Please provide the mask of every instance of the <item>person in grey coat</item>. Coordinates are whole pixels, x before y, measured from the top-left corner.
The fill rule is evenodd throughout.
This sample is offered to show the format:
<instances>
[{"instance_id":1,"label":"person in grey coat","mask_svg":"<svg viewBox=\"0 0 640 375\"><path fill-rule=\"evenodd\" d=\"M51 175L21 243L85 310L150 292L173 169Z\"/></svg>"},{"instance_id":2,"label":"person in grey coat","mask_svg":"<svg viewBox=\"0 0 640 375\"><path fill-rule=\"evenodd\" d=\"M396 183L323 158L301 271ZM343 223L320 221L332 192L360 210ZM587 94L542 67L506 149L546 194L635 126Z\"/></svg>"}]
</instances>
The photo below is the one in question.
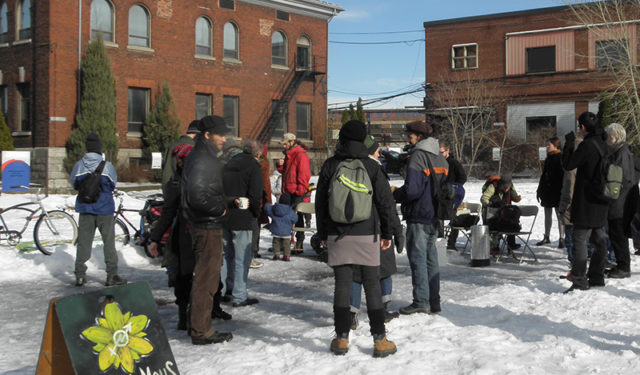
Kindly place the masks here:
<instances>
[{"instance_id":1,"label":"person in grey coat","mask_svg":"<svg viewBox=\"0 0 640 375\"><path fill-rule=\"evenodd\" d=\"M632 153L625 142L626 138L626 132L623 126L617 123L613 123L604 128L607 135L607 142L613 151L613 158L616 164L622 166L623 172L623 179L621 188L619 198L611 203L608 213L608 233L615 256L617 265L608 273L608 277L613 278L626 278L630 277L630 263L629 242L625 232L623 216L628 197L632 189L638 182L640 165L637 158Z\"/></svg>"}]
</instances>

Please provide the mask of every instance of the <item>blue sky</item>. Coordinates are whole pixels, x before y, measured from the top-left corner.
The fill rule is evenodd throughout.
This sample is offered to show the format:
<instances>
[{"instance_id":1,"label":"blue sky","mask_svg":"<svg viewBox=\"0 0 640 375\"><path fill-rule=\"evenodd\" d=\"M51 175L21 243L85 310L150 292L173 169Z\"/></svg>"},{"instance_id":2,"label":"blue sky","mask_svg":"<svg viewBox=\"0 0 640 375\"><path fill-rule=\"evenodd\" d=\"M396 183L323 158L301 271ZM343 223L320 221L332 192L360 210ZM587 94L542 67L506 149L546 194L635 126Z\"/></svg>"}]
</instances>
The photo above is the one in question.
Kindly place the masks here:
<instances>
[{"instance_id":1,"label":"blue sky","mask_svg":"<svg viewBox=\"0 0 640 375\"><path fill-rule=\"evenodd\" d=\"M423 22L429 21L566 5L566 0L453 0L447 1L425 0L328 0L346 10L329 22L329 54L328 97L329 109L334 108L333 103L354 102L361 96L364 100L392 95L418 87L424 80L425 57L423 41L408 42L397 44L346 44L334 42L352 42L361 43L407 41L424 39ZM370 105L366 109L385 108L402 108L406 106L422 105L423 92L412 94Z\"/></svg>"}]
</instances>

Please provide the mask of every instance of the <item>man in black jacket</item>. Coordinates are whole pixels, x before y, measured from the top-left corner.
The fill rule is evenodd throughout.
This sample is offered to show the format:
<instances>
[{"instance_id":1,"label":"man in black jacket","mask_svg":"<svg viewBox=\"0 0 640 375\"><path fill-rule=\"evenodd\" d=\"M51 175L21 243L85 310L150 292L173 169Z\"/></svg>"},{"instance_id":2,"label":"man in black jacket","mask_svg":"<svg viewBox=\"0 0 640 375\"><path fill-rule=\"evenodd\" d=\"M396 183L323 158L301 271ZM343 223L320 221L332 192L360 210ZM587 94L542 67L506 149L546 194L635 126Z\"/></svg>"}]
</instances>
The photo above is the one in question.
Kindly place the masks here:
<instances>
[{"instance_id":1,"label":"man in black jacket","mask_svg":"<svg viewBox=\"0 0 640 375\"><path fill-rule=\"evenodd\" d=\"M460 205L464 199L465 191L463 186L467 179L466 173L462 165L450 152L450 144L446 141L442 140L439 142L440 146L440 152L446 160L449 165L449 170L447 180L449 183L453 184L456 192L456 207ZM455 246L459 232L457 229L451 229L447 243L447 249L456 250ZM444 228L444 224L441 220L441 227Z\"/></svg>"},{"instance_id":2,"label":"man in black jacket","mask_svg":"<svg viewBox=\"0 0 640 375\"><path fill-rule=\"evenodd\" d=\"M223 235L225 263L222 270L223 282L225 282L227 292L232 291L233 307L239 307L255 304L259 301L254 298L248 298L247 289L248 273L250 264L252 260L252 238L253 230L260 212L260 203L263 192L262 172L258 161L262 152L262 145L255 140L247 140L243 146L241 152L232 157L224 167L223 172L224 191L230 203L227 209L227 220L224 225ZM240 198L248 199L248 208L240 205Z\"/></svg>"},{"instance_id":3,"label":"man in black jacket","mask_svg":"<svg viewBox=\"0 0 640 375\"><path fill-rule=\"evenodd\" d=\"M199 128L201 133L196 137L194 148L185 159L181 183L181 199L184 217L187 219L192 239L195 262L191 296L190 333L193 345L201 345L232 340L232 333L216 331L211 324L211 313L213 305L213 297L218 289L222 259L222 226L227 207L222 180L222 164L219 155L225 142L226 125L224 119L218 116L207 116L201 119Z\"/></svg>"},{"instance_id":4,"label":"man in black jacket","mask_svg":"<svg viewBox=\"0 0 640 375\"><path fill-rule=\"evenodd\" d=\"M602 157L598 149L605 151L608 147L603 137L603 132L595 115L590 112L584 112L579 117L578 121L580 130L584 137L583 141L574 152L575 135L572 131L565 136L565 145L563 151L563 168L569 171L577 168L573 197L571 203L571 220L574 225L573 238L574 246L572 271L567 279L573 283L567 292L577 289L586 290L593 286L604 286L604 266L607 253L605 227L607 220L609 203L599 199L591 187L593 179L599 171L600 162ZM594 244L595 250L591 258L588 273L587 270L587 240Z\"/></svg>"}]
</instances>

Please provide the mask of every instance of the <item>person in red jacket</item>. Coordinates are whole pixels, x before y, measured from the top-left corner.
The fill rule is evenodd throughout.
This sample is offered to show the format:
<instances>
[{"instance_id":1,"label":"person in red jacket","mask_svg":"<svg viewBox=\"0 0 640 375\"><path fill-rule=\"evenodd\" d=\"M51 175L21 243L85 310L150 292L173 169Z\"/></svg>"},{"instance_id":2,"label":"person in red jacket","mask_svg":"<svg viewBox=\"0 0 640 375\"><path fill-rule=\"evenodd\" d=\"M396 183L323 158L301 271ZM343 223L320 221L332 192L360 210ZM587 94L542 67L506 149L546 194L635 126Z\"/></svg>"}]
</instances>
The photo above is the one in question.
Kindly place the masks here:
<instances>
[{"instance_id":1,"label":"person in red jacket","mask_svg":"<svg viewBox=\"0 0 640 375\"><path fill-rule=\"evenodd\" d=\"M282 194L287 193L291 195L291 205L294 210L298 203L302 202L308 191L310 176L311 178L309 158L306 151L306 147L300 142L296 140L296 136L291 133L285 133L281 141L284 149L285 157L277 160L277 169L282 175ZM304 232L296 232L296 242L292 254L301 253L303 249ZM298 221L295 227L304 227L304 216L298 213Z\"/></svg>"}]
</instances>

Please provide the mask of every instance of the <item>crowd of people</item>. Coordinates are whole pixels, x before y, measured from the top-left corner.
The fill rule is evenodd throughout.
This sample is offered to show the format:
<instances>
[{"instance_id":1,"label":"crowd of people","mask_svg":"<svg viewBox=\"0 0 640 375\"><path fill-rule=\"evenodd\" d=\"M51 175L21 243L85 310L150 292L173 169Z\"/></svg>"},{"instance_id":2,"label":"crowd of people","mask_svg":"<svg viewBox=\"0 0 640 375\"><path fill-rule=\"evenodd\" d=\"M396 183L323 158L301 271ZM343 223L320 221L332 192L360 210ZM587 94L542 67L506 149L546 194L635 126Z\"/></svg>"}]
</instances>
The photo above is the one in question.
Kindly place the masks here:
<instances>
[{"instance_id":1,"label":"crowd of people","mask_svg":"<svg viewBox=\"0 0 640 375\"><path fill-rule=\"evenodd\" d=\"M374 342L374 357L384 357L397 352L396 344L387 338L385 323L401 315L440 313L440 274L436 241L444 224L438 214L438 185L452 184L456 207L464 200L466 176L463 166L453 157L448 142L438 140L432 126L422 121L409 122L404 129L410 147L401 187L390 186L389 178L379 160L379 145L367 132L367 126L356 119L342 125L335 153L324 162L319 173L315 198L317 234L328 255L328 264L334 271L335 283L333 305L335 336L329 347L332 354L343 355L349 350L349 332L357 327L362 287L365 292L370 329ZM230 302L233 309L256 304L260 301L248 295L249 270L259 255L260 226L265 223L272 235L273 260L290 261L291 255L303 248L304 232L291 229L309 225L309 219L294 210L298 204L309 200L311 170L305 145L289 132L282 137L284 157L276 159L276 169L283 175L277 202L273 203L266 146L250 138L239 146L226 138L227 126L220 116L207 116L190 124L186 132L169 147L164 156L162 187L164 202L161 216L150 234L149 253L159 256L162 236L170 229L170 239L163 250L163 266L170 270L169 286L173 286L179 313L177 329L187 331L194 346L231 341L232 333L215 330L211 319L232 319L232 315L222 309L221 302ZM640 163L626 145L624 127L612 123L603 130L594 114L585 111L579 118L580 139L572 132L566 135L564 149L556 136L547 141L547 155L537 191L537 199L544 208L545 232L538 246L549 244L554 210L559 232L558 248L566 248L571 269L568 279L572 284L568 291L604 285L608 246L615 256L616 266L608 272L608 277L630 277L628 236L640 226L632 223L637 204ZM113 193L117 180L113 164L102 162L100 137L91 132L86 138L86 153L73 169L69 182L77 189L95 171L100 172L100 195L95 202L76 201L80 229L75 266L76 286L83 286L95 228L99 229L103 239L108 286L127 284L118 274L113 232ZM611 201L602 200L589 187L604 158L611 156L622 168L624 177L619 199ZM392 290L392 276L396 271L394 250L400 253L406 248L411 271L412 301L397 312L388 311ZM484 222L488 213L521 201L510 178L504 175L485 184L481 198ZM450 230L446 248L455 249L458 233ZM505 239L508 249L519 248L512 235ZM501 238L495 235L490 242L496 248ZM400 204L404 228L395 205Z\"/></svg>"}]
</instances>

